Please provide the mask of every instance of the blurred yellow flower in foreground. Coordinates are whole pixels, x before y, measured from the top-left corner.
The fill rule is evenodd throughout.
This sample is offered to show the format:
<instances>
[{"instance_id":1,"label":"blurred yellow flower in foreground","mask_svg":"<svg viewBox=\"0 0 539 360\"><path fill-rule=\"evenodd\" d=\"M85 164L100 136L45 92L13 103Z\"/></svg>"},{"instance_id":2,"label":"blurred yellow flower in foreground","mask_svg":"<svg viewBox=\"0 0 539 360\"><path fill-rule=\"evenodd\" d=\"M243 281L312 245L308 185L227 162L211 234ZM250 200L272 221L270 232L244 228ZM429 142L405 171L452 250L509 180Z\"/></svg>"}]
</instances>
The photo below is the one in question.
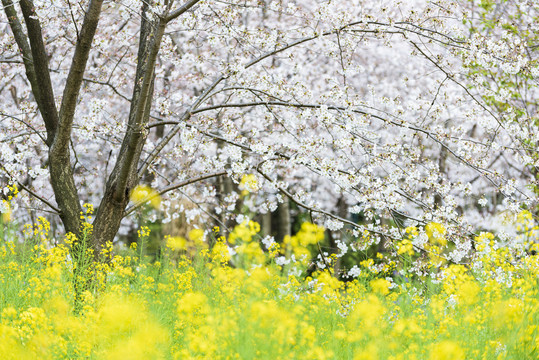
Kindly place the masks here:
<instances>
[{"instance_id":1,"label":"blurred yellow flower in foreground","mask_svg":"<svg viewBox=\"0 0 539 360\"><path fill-rule=\"evenodd\" d=\"M166 246L173 250L185 250L187 246L187 242L185 238L180 236L176 236L172 237L167 235L166 240Z\"/></svg>"},{"instance_id":2,"label":"blurred yellow flower in foreground","mask_svg":"<svg viewBox=\"0 0 539 360\"><path fill-rule=\"evenodd\" d=\"M204 231L201 229L193 228L195 229L190 230L188 235L191 240L195 242L203 242L204 240Z\"/></svg>"},{"instance_id":3,"label":"blurred yellow flower in foreground","mask_svg":"<svg viewBox=\"0 0 539 360\"><path fill-rule=\"evenodd\" d=\"M391 284L388 280L379 278L379 279L372 280L370 281L370 285L374 293L379 293L377 294L385 295L389 294L390 290L389 291Z\"/></svg>"},{"instance_id":4,"label":"blurred yellow flower in foreground","mask_svg":"<svg viewBox=\"0 0 539 360\"><path fill-rule=\"evenodd\" d=\"M145 203L149 202L150 206L156 209L159 209L161 202L161 197L157 192L147 185L142 184L135 187L131 193L130 198L134 203Z\"/></svg>"},{"instance_id":5,"label":"blurred yellow flower in foreground","mask_svg":"<svg viewBox=\"0 0 539 360\"><path fill-rule=\"evenodd\" d=\"M457 342L450 340L444 340L440 342L432 345L429 359L432 360L464 360L466 357L465 351L463 350Z\"/></svg>"}]
</instances>

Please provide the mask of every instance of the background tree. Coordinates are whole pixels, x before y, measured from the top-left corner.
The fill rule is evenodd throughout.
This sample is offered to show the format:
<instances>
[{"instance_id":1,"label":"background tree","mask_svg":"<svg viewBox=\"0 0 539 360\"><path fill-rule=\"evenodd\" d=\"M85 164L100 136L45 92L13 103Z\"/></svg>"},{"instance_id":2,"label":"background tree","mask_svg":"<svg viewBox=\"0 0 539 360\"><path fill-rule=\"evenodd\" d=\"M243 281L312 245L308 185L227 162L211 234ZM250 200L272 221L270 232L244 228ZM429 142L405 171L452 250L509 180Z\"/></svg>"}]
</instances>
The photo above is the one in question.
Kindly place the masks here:
<instances>
[{"instance_id":1,"label":"background tree","mask_svg":"<svg viewBox=\"0 0 539 360\"><path fill-rule=\"evenodd\" d=\"M245 1L235 4L216 1L58 1L2 0L4 11L1 62L1 173L24 186L29 197L21 203L31 207L36 199L60 216L65 231L79 233L81 202L99 203L90 244L96 250L116 236L124 218L138 206L128 206L130 192L145 177L162 196L165 222L174 216L176 200L186 196L199 206L186 217L211 216L213 211L231 215L240 196L236 191L219 197L213 177L222 176L238 184L246 173L255 175L247 207L258 213L272 212L287 198L334 232L348 225L354 248L360 249L382 241L402 237L402 227L436 222L443 223L453 244L451 259L461 261L473 246L470 235L473 226L486 227L481 206L514 213L522 206L536 206L536 194L527 188L531 178L521 175L530 162L522 155L531 150L525 140L534 136L536 114L530 106L520 119L528 119L526 132L515 122L506 122L492 108L483 80L472 70L487 63L503 75L510 66L516 76L525 74L530 84L536 84L537 65L530 31L515 30L519 45L506 39L505 23L476 19L477 3L460 1L393 1L379 2ZM531 25L538 8L531 4L515 21ZM366 219L362 225L338 215L343 208ZM508 83L502 78L490 78L491 83L501 85L493 94L501 94ZM424 244L424 228L413 245L420 250ZM477 22L493 27L477 31ZM492 4L501 7L510 2L501 1ZM515 102L513 110L525 108Z\"/></svg>"}]
</instances>

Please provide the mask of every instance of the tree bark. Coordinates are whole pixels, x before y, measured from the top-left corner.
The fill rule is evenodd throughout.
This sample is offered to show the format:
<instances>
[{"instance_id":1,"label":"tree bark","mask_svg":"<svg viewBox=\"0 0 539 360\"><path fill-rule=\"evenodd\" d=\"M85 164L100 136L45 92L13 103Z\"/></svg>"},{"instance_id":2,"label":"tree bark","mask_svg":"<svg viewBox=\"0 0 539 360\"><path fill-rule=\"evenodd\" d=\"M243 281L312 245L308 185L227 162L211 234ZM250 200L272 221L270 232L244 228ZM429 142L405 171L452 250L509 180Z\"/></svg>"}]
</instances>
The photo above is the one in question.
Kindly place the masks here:
<instances>
[{"instance_id":1,"label":"tree bark","mask_svg":"<svg viewBox=\"0 0 539 360\"><path fill-rule=\"evenodd\" d=\"M67 232L71 232L80 236L81 221L80 217L82 210L80 200L74 180L69 147L77 102L90 50L96 32L103 0L92 0L89 4L76 46L63 94L59 115L59 120L57 130L49 151L49 160L51 180L56 200L61 211L60 216Z\"/></svg>"},{"instance_id":2,"label":"tree bark","mask_svg":"<svg viewBox=\"0 0 539 360\"><path fill-rule=\"evenodd\" d=\"M271 211L270 213L269 211L265 213L260 215L261 219L261 233L263 237L265 237L272 234L272 232Z\"/></svg>"},{"instance_id":3,"label":"tree bark","mask_svg":"<svg viewBox=\"0 0 539 360\"><path fill-rule=\"evenodd\" d=\"M20 0L20 5L27 29L32 61L29 69L25 70L31 74L29 80L30 82L35 81L36 87L32 89L37 100L38 106L47 130L47 145L51 145L55 137L59 120L58 112L55 103L55 99L50 76L48 58L44 44L40 22L35 13L34 8L34 4L29 0ZM23 54L23 58L30 56L24 52L28 51L23 41L19 46ZM14 33L21 30L12 27Z\"/></svg>"},{"instance_id":4,"label":"tree bark","mask_svg":"<svg viewBox=\"0 0 539 360\"><path fill-rule=\"evenodd\" d=\"M290 206L289 199L285 197L284 201L278 207L275 213L274 223L272 220L272 229L275 235L275 241L282 242L285 236L291 235L291 227L290 210Z\"/></svg>"},{"instance_id":5,"label":"tree bark","mask_svg":"<svg viewBox=\"0 0 539 360\"><path fill-rule=\"evenodd\" d=\"M97 255L108 240L112 241L118 230L126 208L131 190L135 187L139 180L140 175L137 171L137 167L147 135L145 126L148 122L152 102L154 83L154 72L158 53L166 25L165 19L161 18L154 22L149 22L147 16L148 4L144 3L142 10L142 19L136 76L127 128L115 165L107 181L106 190L98 209L94 223L94 234L90 243Z\"/></svg>"}]
</instances>

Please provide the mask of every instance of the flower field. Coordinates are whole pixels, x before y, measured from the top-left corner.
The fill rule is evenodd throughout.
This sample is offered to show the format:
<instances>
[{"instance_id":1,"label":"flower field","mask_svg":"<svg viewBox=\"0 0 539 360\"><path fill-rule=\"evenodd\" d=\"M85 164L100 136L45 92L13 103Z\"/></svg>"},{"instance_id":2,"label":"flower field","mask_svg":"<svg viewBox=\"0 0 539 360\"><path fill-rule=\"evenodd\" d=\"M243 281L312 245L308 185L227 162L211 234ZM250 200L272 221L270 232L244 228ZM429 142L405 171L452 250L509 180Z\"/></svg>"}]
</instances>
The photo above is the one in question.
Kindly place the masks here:
<instances>
[{"instance_id":1,"label":"flower field","mask_svg":"<svg viewBox=\"0 0 539 360\"><path fill-rule=\"evenodd\" d=\"M445 264L430 268L425 276L404 276L407 270L392 260L383 265L384 253L361 263L356 275L345 281L337 279L330 269L309 272L302 261L276 261L282 256L305 253L323 239L323 228L306 222L297 234L281 244L273 243L268 251L259 240L257 223L251 222L238 225L226 239L215 229L209 234L194 228L187 238L167 237L157 260L141 255L148 229L141 229L139 243L123 250L105 249L103 262L72 261L70 253L76 245L71 236L55 245L48 235L48 223L42 218L24 231L24 244L7 228L3 229L0 250L0 359L535 359L539 354L538 259L536 245L529 244L527 253L520 256L504 247L497 247L494 236L484 233L476 239L476 256L465 265ZM80 299L80 310L74 312L75 284L81 281L77 277L90 277ZM398 248L402 256L411 250Z\"/></svg>"},{"instance_id":2,"label":"flower field","mask_svg":"<svg viewBox=\"0 0 539 360\"><path fill-rule=\"evenodd\" d=\"M1 0L0 19L0 359L218 359L392 360L539 359L539 0L254 0L232 1L196 0Z\"/></svg>"}]
</instances>

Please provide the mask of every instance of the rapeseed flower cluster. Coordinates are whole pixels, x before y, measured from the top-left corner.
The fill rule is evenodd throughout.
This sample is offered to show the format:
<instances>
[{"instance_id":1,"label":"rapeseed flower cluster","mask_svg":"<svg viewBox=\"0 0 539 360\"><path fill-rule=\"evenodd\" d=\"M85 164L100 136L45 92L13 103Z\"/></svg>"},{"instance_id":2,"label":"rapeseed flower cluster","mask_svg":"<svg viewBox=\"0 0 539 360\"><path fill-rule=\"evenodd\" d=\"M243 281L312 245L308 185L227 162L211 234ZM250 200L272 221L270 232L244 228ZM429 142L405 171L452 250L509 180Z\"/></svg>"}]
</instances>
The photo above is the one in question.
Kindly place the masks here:
<instances>
[{"instance_id":1,"label":"rapeseed flower cluster","mask_svg":"<svg viewBox=\"0 0 539 360\"><path fill-rule=\"evenodd\" d=\"M11 201L17 196L19 192L17 184L8 184L3 190L3 195L6 197L0 203L0 223L8 223L11 219L12 208Z\"/></svg>"},{"instance_id":2,"label":"rapeseed flower cluster","mask_svg":"<svg viewBox=\"0 0 539 360\"><path fill-rule=\"evenodd\" d=\"M324 240L324 228L308 223L303 224L298 232L281 243L263 244L258 223L247 221L238 225L225 237L216 230L191 229L187 237L165 239L160 257L151 261L136 247L122 252L108 244L102 252L104 261L90 263L82 274L86 279L81 288L73 285L78 262L72 261L73 246L79 240L71 234L58 244L50 238L50 227L43 217L26 230L24 241L5 237L0 241L0 359L391 359L533 359L539 351L539 257L530 252L534 247L528 234L520 252L501 245L493 234L481 233L474 241L476 251L466 264L440 263L436 257L428 275L415 276L387 253L357 263L357 276L344 280L333 272L336 256L325 256L326 267L307 272L302 263L314 262L316 246ZM397 255L409 260L420 255L410 246L421 230L427 234L425 247L440 248L440 255L449 244L443 225L433 224L424 229L407 229L407 236L396 245ZM522 234L536 227L523 215ZM141 239L149 235L149 228L140 228ZM86 219L92 214L87 206Z\"/></svg>"}]
</instances>

